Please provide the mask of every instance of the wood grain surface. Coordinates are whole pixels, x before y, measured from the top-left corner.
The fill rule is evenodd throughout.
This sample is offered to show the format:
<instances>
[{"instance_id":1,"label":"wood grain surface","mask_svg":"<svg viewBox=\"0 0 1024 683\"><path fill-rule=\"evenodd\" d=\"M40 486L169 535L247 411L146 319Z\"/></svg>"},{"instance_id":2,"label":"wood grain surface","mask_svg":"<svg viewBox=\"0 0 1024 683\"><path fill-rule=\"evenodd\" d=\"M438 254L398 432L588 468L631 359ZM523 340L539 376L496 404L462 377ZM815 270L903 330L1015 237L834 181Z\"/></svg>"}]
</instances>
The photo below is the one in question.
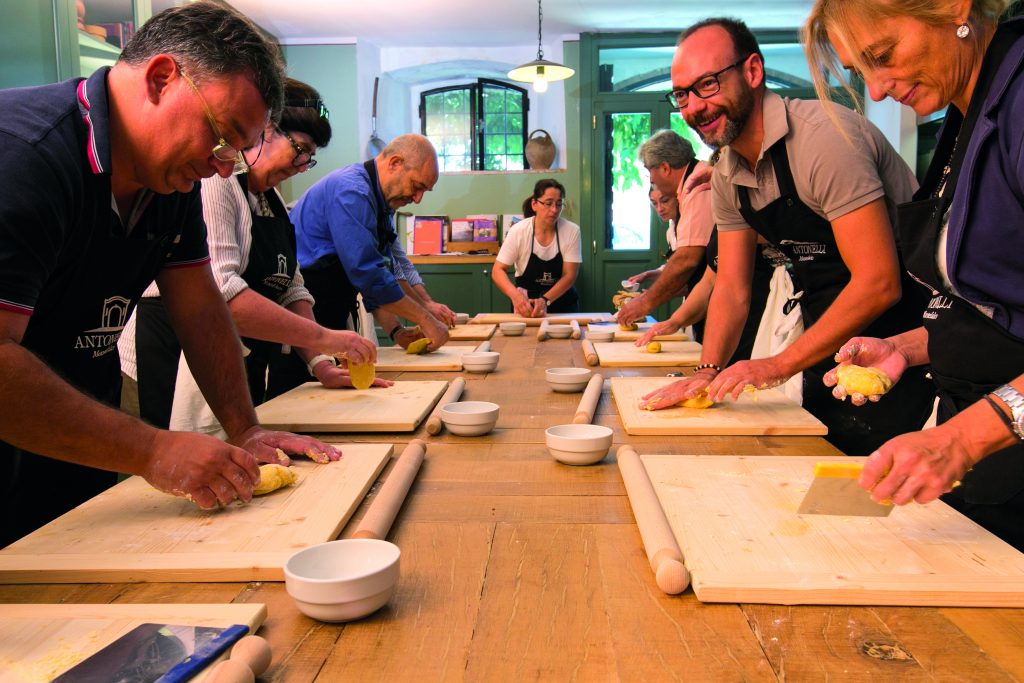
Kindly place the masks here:
<instances>
[{"instance_id":1,"label":"wood grain surface","mask_svg":"<svg viewBox=\"0 0 1024 683\"><path fill-rule=\"evenodd\" d=\"M700 343L689 341L662 342L662 351L658 353L651 353L630 343L612 342L596 342L594 345L601 367L660 367L693 366L700 362L701 348Z\"/></svg>"},{"instance_id":2,"label":"wood grain surface","mask_svg":"<svg viewBox=\"0 0 1024 683\"><path fill-rule=\"evenodd\" d=\"M253 500L210 511L202 510L187 500L158 491L140 477L129 478L49 524L0 551L0 583L99 581L216 581L283 580L283 560L298 549L336 538L390 457L393 447L385 444L343 444L341 460L324 465L293 459L298 483Z\"/></svg>"},{"instance_id":3,"label":"wood grain surface","mask_svg":"<svg viewBox=\"0 0 1024 683\"><path fill-rule=\"evenodd\" d=\"M479 313L470 320L470 324L487 324L507 322L524 322L529 326L539 326L543 320L566 323L574 319L580 324L589 324L590 322L605 321L605 322L614 320L614 316L610 313L598 312L582 312L576 313L550 314L543 318L531 318L523 317L510 313Z\"/></svg>"},{"instance_id":4,"label":"wood grain surface","mask_svg":"<svg viewBox=\"0 0 1024 683\"><path fill-rule=\"evenodd\" d=\"M422 354L407 354L400 346L377 348L377 357L376 370L382 372L397 371L406 372L459 371L463 370L461 356L465 353L472 352L475 347L446 344L433 352Z\"/></svg>"},{"instance_id":5,"label":"wood grain surface","mask_svg":"<svg viewBox=\"0 0 1024 683\"><path fill-rule=\"evenodd\" d=\"M704 602L743 602L783 604L890 605L1024 607L1024 555L939 501L925 505L898 506L888 517L856 517L825 515L799 515L796 511L813 478L814 460L800 457L724 456L690 456L647 454L640 456L681 547L691 574L696 597Z\"/></svg>"},{"instance_id":6,"label":"wood grain surface","mask_svg":"<svg viewBox=\"0 0 1024 683\"><path fill-rule=\"evenodd\" d=\"M727 399L707 409L686 408L678 406L655 411L642 410L639 406L641 397L678 379L663 377L638 378L631 377L612 377L611 390L624 429L631 435L824 435L828 430L818 419L789 399L779 390L760 390L753 394L743 393L738 400Z\"/></svg>"},{"instance_id":7,"label":"wood grain surface","mask_svg":"<svg viewBox=\"0 0 1024 683\"><path fill-rule=\"evenodd\" d=\"M448 331L450 341L482 341L490 339L494 334L497 328L496 324L464 324L456 326Z\"/></svg>"},{"instance_id":8,"label":"wood grain surface","mask_svg":"<svg viewBox=\"0 0 1024 683\"><path fill-rule=\"evenodd\" d=\"M613 329L615 333L614 340L615 342L635 341L645 334L655 323L638 323L638 330L623 330L619 328L618 324L598 324L592 325L593 329L601 330L606 329ZM683 332L677 332L667 335L658 335L653 339L659 341L685 341L690 338Z\"/></svg>"},{"instance_id":9,"label":"wood grain surface","mask_svg":"<svg viewBox=\"0 0 1024 683\"><path fill-rule=\"evenodd\" d=\"M361 391L345 389L327 389L317 382L304 384L257 407L257 416L263 426L269 429L308 433L317 432L407 432L415 430L429 413L449 385L446 381L409 381L397 381L392 387L375 387Z\"/></svg>"}]
</instances>

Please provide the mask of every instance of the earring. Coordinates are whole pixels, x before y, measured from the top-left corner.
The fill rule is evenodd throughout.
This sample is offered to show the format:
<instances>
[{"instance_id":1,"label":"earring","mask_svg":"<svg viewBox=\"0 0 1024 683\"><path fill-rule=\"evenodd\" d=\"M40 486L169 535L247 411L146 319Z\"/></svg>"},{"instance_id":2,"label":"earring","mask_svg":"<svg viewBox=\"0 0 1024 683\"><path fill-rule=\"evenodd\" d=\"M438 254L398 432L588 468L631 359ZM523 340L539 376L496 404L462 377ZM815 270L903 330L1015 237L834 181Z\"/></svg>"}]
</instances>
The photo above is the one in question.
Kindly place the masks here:
<instances>
[{"instance_id":1,"label":"earring","mask_svg":"<svg viewBox=\"0 0 1024 683\"><path fill-rule=\"evenodd\" d=\"M968 24L965 22L957 27L956 32L957 37L961 39L966 39L970 34L971 30Z\"/></svg>"}]
</instances>

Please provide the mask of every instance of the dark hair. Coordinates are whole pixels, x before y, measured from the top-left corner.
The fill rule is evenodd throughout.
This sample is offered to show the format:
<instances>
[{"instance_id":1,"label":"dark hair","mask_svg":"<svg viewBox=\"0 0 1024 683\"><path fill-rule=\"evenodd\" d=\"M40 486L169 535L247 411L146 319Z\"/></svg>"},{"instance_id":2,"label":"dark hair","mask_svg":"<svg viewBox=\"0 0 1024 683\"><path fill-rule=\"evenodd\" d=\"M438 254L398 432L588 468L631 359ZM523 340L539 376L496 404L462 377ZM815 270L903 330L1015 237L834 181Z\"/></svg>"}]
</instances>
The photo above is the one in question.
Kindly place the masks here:
<instances>
[{"instance_id":1,"label":"dark hair","mask_svg":"<svg viewBox=\"0 0 1024 683\"><path fill-rule=\"evenodd\" d=\"M332 130L320 95L312 86L292 78L287 78L285 84L285 101L279 126L283 131L304 133L310 136L318 148L327 146L332 136Z\"/></svg>"},{"instance_id":2,"label":"dark hair","mask_svg":"<svg viewBox=\"0 0 1024 683\"><path fill-rule=\"evenodd\" d=\"M683 30L678 37L676 44L680 44L698 30L708 27L717 26L723 29L730 35L735 51L736 59L745 58L752 54L758 54L763 64L764 58L756 38L745 23L741 20L724 17L707 18L696 23Z\"/></svg>"},{"instance_id":3,"label":"dark hair","mask_svg":"<svg viewBox=\"0 0 1024 683\"><path fill-rule=\"evenodd\" d=\"M284 66L278 46L266 38L251 21L236 11L210 1L199 1L159 12L145 23L123 49L118 61L137 67L160 53L170 54L195 81L244 73L249 76L270 111L272 121L279 120L284 98Z\"/></svg>"},{"instance_id":4,"label":"dark hair","mask_svg":"<svg viewBox=\"0 0 1024 683\"><path fill-rule=\"evenodd\" d=\"M534 217L535 213L532 207L532 201L540 199L548 189L554 188L560 192L563 200L566 194L564 186L555 179L548 178L540 180L536 183L532 194L525 199L522 207L524 218Z\"/></svg>"}]
</instances>

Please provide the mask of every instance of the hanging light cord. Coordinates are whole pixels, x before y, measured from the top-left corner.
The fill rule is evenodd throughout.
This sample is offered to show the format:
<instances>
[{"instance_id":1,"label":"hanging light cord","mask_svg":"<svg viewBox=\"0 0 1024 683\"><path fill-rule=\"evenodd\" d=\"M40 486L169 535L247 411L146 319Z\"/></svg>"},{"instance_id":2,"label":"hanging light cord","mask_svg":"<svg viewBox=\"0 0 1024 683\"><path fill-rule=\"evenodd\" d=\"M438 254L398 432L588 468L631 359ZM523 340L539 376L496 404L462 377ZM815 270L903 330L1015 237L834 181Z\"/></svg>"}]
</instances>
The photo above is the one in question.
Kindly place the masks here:
<instances>
[{"instance_id":1,"label":"hanging light cord","mask_svg":"<svg viewBox=\"0 0 1024 683\"><path fill-rule=\"evenodd\" d=\"M538 60L543 60L544 55L542 45L542 15L543 17L542 8L542 0L538 0Z\"/></svg>"}]
</instances>

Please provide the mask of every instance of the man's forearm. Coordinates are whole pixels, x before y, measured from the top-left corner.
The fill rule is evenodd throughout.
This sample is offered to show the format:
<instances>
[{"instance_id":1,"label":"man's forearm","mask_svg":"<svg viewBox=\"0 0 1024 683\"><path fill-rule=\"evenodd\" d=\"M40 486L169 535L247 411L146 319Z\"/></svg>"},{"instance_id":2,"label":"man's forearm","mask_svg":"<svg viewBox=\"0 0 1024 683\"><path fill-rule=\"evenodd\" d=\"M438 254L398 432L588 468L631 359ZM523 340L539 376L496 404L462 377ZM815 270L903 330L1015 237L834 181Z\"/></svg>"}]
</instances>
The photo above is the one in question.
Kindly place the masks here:
<instances>
[{"instance_id":1,"label":"man's forearm","mask_svg":"<svg viewBox=\"0 0 1024 683\"><path fill-rule=\"evenodd\" d=\"M0 439L22 449L57 459L106 470L132 474L142 474L144 464L148 462L157 430L82 393L56 374L39 358L19 344L10 341L0 344L0 402L4 407L0 412Z\"/></svg>"},{"instance_id":2,"label":"man's forearm","mask_svg":"<svg viewBox=\"0 0 1024 683\"><path fill-rule=\"evenodd\" d=\"M643 295L648 313L674 297L686 285L696 268L700 265L705 249L701 247L681 247L675 251L666 264L660 275Z\"/></svg>"},{"instance_id":3,"label":"man's forearm","mask_svg":"<svg viewBox=\"0 0 1024 683\"><path fill-rule=\"evenodd\" d=\"M396 301L388 304L384 304L380 307L391 314L419 324L424 324L427 317L432 317L430 313L411 296L406 296Z\"/></svg>"},{"instance_id":4,"label":"man's forearm","mask_svg":"<svg viewBox=\"0 0 1024 683\"><path fill-rule=\"evenodd\" d=\"M732 357L738 345L749 310L750 302L749 287L744 291L730 291L730 288L719 286L717 282L708 305L701 359L701 363L712 363L724 367Z\"/></svg>"}]
</instances>

